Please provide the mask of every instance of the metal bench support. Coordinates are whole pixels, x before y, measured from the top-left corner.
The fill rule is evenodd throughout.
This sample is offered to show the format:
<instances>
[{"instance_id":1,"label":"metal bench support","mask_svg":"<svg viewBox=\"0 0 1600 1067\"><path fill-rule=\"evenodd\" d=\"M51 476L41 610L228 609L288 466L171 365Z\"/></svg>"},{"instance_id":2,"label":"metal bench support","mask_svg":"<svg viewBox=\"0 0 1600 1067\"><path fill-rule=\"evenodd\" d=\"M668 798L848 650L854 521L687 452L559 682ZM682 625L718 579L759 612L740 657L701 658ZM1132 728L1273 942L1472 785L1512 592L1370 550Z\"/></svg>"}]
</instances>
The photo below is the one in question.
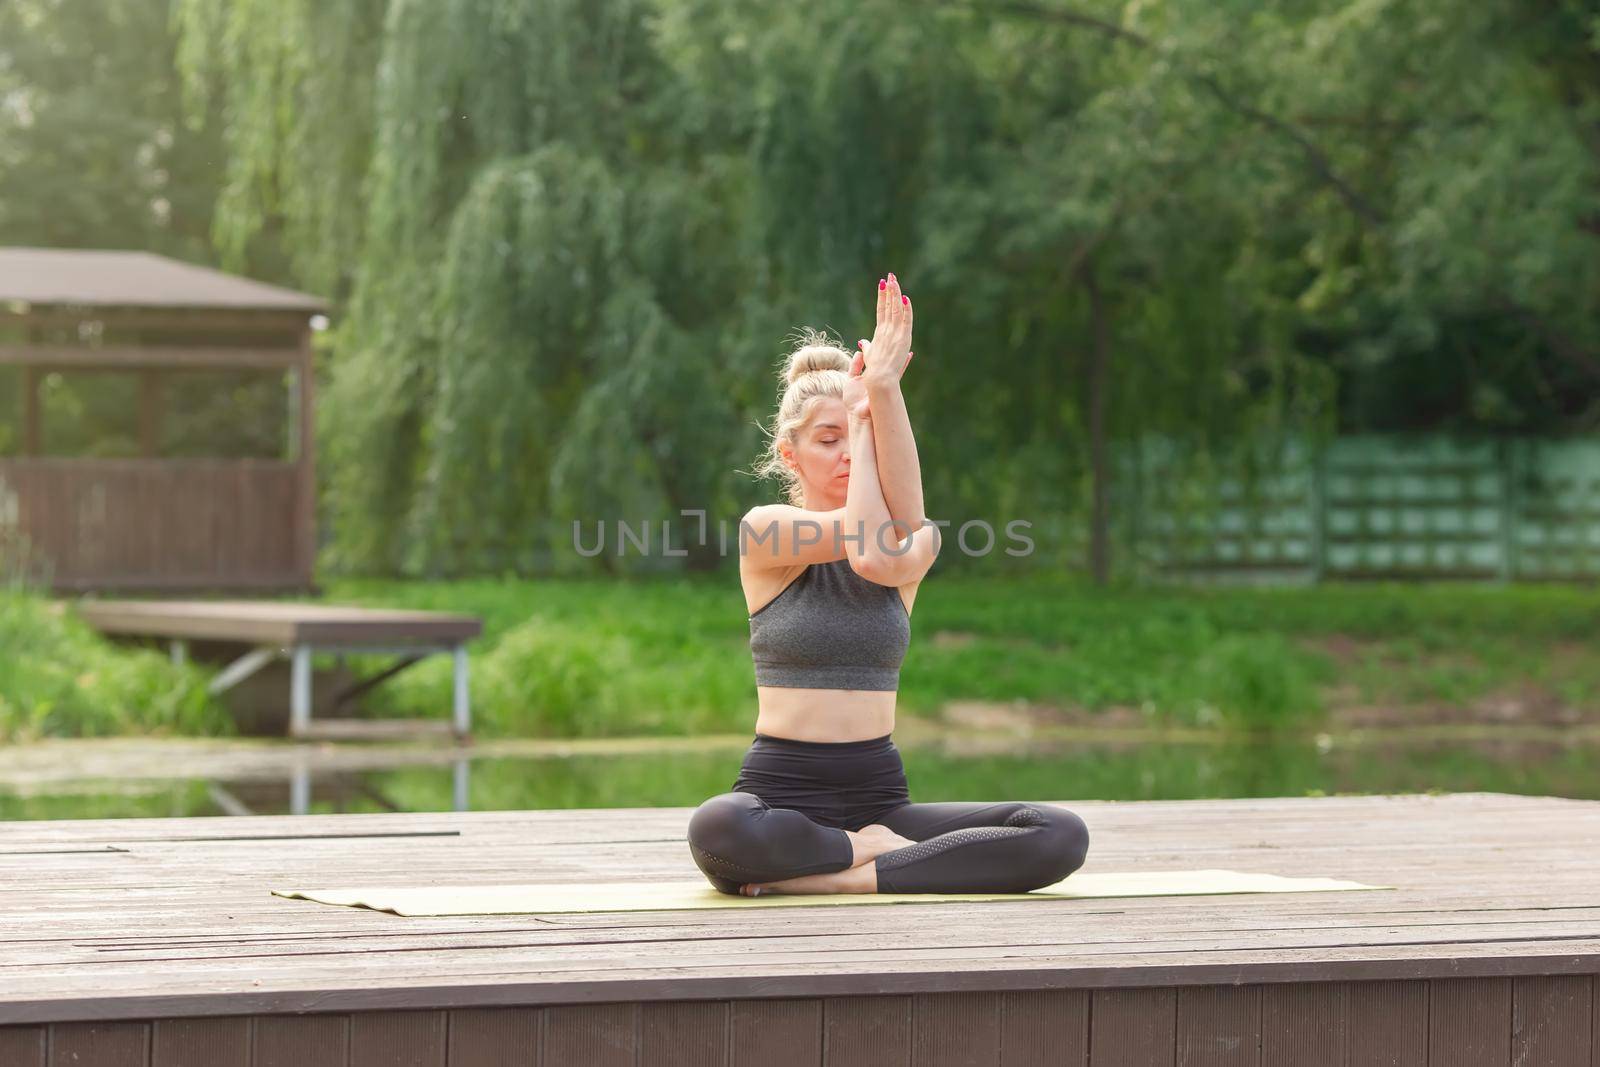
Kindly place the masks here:
<instances>
[{"instance_id":1,"label":"metal bench support","mask_svg":"<svg viewBox=\"0 0 1600 1067\"><path fill-rule=\"evenodd\" d=\"M457 738L464 739L471 733L468 651L464 642L444 646L342 646L335 650L345 654L385 653L403 657L398 664L353 686L338 697L340 703L372 688L429 655L449 653L453 656L452 731ZM310 644L299 644L290 649L291 671L290 737L304 736L311 728L313 699L311 658L316 648Z\"/></svg>"},{"instance_id":2,"label":"metal bench support","mask_svg":"<svg viewBox=\"0 0 1600 1067\"><path fill-rule=\"evenodd\" d=\"M207 688L212 695L218 695L232 688L260 670L281 655L281 650L276 648L256 648L246 653L231 663L214 677Z\"/></svg>"}]
</instances>

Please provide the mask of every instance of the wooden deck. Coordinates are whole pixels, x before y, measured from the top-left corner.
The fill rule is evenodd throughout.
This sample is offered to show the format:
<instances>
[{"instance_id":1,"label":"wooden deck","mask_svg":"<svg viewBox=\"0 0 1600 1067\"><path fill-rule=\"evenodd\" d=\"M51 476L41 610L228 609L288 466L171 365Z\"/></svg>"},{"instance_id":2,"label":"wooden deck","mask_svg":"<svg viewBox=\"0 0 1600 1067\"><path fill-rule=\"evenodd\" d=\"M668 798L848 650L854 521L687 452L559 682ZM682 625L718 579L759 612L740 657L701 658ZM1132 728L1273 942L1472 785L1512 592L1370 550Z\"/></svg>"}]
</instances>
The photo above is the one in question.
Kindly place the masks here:
<instances>
[{"instance_id":1,"label":"wooden deck","mask_svg":"<svg viewBox=\"0 0 1600 1067\"><path fill-rule=\"evenodd\" d=\"M273 898L269 888L375 884L685 879L695 874L683 841L687 809L456 813L0 824L0 1065L232 1065L747 1064L1001 1064L1500 1065L1600 1063L1594 976L1600 972L1600 802L1484 795L1074 804L1091 826L1091 871L1230 868L1398 885L1381 892L972 904L424 919Z\"/></svg>"}]
</instances>

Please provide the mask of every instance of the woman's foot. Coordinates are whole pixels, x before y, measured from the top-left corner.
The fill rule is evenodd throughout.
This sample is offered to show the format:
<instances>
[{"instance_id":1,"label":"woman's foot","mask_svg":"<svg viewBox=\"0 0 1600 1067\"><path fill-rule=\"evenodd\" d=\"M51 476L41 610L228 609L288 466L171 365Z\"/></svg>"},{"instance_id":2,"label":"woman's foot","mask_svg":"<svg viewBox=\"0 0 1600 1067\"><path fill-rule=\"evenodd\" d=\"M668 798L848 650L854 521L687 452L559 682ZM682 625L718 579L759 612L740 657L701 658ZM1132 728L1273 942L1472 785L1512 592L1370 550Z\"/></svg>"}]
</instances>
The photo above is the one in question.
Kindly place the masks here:
<instances>
[{"instance_id":1,"label":"woman's foot","mask_svg":"<svg viewBox=\"0 0 1600 1067\"><path fill-rule=\"evenodd\" d=\"M853 833L849 833L853 851L852 868L858 867L875 859L882 854L916 843L897 834L882 824L870 824Z\"/></svg>"},{"instance_id":2,"label":"woman's foot","mask_svg":"<svg viewBox=\"0 0 1600 1067\"><path fill-rule=\"evenodd\" d=\"M753 896L769 892L797 894L875 893L877 888L875 861L878 856L916 843L897 834L882 824L870 824L854 832L846 831L852 846L852 866L846 870L816 875L810 875L768 883L751 883L741 887L742 895Z\"/></svg>"},{"instance_id":3,"label":"woman's foot","mask_svg":"<svg viewBox=\"0 0 1600 1067\"><path fill-rule=\"evenodd\" d=\"M841 871L799 877L776 882L757 884L747 884L741 887L741 895L756 896L770 893L791 894L868 894L877 892L877 879L875 862L869 860L863 864Z\"/></svg>"}]
</instances>

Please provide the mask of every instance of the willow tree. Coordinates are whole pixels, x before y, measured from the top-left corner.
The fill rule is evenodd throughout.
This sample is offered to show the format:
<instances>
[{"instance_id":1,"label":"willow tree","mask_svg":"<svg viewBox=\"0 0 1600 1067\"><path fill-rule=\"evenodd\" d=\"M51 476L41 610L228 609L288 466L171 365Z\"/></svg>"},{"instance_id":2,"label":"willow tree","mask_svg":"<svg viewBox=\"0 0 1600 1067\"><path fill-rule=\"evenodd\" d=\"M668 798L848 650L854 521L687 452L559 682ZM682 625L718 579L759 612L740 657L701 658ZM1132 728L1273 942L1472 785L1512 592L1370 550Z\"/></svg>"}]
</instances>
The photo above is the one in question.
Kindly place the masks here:
<instances>
[{"instance_id":1,"label":"willow tree","mask_svg":"<svg viewBox=\"0 0 1600 1067\"><path fill-rule=\"evenodd\" d=\"M216 113L186 115L173 58L178 43L163 6L139 0L67 3L50 0L9 0L0 6L0 244L56 247L139 248L193 260L210 255L208 228L217 191L214 167L220 148Z\"/></svg>"},{"instance_id":2,"label":"willow tree","mask_svg":"<svg viewBox=\"0 0 1600 1067\"><path fill-rule=\"evenodd\" d=\"M891 266L914 288L928 329L910 391L931 494L947 516L1002 518L1075 514L1091 499L1098 559L1104 561L1108 440L1148 429L1254 406L1215 404L1212 388L1174 395L1165 383L1239 380L1215 371L1243 358L1232 340L1255 312L1248 300L1219 323L1205 361L1182 344L1205 309L1187 295L1217 267L1206 255L1168 254L1195 233L1171 171L1224 136L1155 108L1148 72L1067 27L1036 28L989 11L940 7L913 21L889 2L832 0L762 14L731 0L588 4L555 0L465 0L385 4L370 83L353 48L377 7L328 11L303 1L280 23L276 6L183 0L193 71L217 60L252 76L241 98L222 236L231 248L277 210L313 245L339 189L361 188L365 210L304 259L307 274L328 277L327 249L350 247L351 304L335 345L325 427L337 563L414 571L532 565L565 534L566 517L635 515L727 504L743 487L729 475L755 453L750 424L768 413L775 342L799 322L832 326L847 344L867 327L862 284ZM1109 389L1111 345L1153 316L1169 325L1136 362L1117 360L1118 389ZM321 41L347 58L336 75L292 48L297 39ZM1130 151L1124 128L1150 127L1150 143ZM322 152L345 126L356 127L342 152Z\"/></svg>"},{"instance_id":3,"label":"willow tree","mask_svg":"<svg viewBox=\"0 0 1600 1067\"><path fill-rule=\"evenodd\" d=\"M1536 417L1527 382L1586 373L1594 341L1594 154L1585 141L1592 48L1566 30L1593 28L1577 4L1530 13L1510 0L1070 3L1065 0L933 0L912 10L886 0L826 0L755 10L741 0L177 0L194 97L220 86L230 118L228 187L218 211L218 242L235 255L274 228L286 234L304 283L347 296L328 363L323 435L334 564L418 573L581 564L567 548L571 518L638 519L697 509L732 516L759 491L736 473L756 456L783 337L800 324L832 327L847 345L868 331L870 280L893 268L919 300L918 357L906 381L934 515L1068 520L1088 536L1039 545L1050 561L1073 562L1081 540L1101 577L1109 572L1114 453L1149 434L1179 439L1202 460L1250 441L1327 425L1334 376L1359 386L1381 368L1437 366L1452 383L1479 377ZM1448 366L1457 351L1483 352L1485 335L1522 359L1485 374Z\"/></svg>"},{"instance_id":4,"label":"willow tree","mask_svg":"<svg viewBox=\"0 0 1600 1067\"><path fill-rule=\"evenodd\" d=\"M328 504L336 533L332 562L350 567L431 572L536 566L563 554L570 528L551 518L637 519L726 504L727 480L716 463L756 443L739 420L729 382L753 374L721 351L739 295L736 165L692 152L672 128L681 121L646 36L642 4L514 0L279 5L183 0L187 66L198 80L219 64L258 76L236 78L233 178L219 230L225 247L236 247L276 212L298 227L306 274L327 281L348 270L351 300L336 337L324 410ZM298 52L293 42L324 42L347 60ZM378 22L370 64L361 63L365 27Z\"/></svg>"}]
</instances>

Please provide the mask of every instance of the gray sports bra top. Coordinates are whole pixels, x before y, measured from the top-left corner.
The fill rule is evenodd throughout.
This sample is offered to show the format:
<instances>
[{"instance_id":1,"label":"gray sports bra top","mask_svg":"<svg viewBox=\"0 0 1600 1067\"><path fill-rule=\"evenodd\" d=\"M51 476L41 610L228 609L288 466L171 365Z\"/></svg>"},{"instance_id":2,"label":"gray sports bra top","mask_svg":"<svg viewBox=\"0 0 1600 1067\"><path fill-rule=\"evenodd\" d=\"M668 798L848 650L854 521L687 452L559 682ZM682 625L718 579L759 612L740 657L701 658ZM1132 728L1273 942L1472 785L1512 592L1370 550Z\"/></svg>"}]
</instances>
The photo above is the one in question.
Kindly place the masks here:
<instances>
[{"instance_id":1,"label":"gray sports bra top","mask_svg":"<svg viewBox=\"0 0 1600 1067\"><path fill-rule=\"evenodd\" d=\"M756 684L762 686L897 691L900 667L911 639L909 617L898 589L869 581L856 574L846 558L810 565L775 598L749 617Z\"/></svg>"}]
</instances>

